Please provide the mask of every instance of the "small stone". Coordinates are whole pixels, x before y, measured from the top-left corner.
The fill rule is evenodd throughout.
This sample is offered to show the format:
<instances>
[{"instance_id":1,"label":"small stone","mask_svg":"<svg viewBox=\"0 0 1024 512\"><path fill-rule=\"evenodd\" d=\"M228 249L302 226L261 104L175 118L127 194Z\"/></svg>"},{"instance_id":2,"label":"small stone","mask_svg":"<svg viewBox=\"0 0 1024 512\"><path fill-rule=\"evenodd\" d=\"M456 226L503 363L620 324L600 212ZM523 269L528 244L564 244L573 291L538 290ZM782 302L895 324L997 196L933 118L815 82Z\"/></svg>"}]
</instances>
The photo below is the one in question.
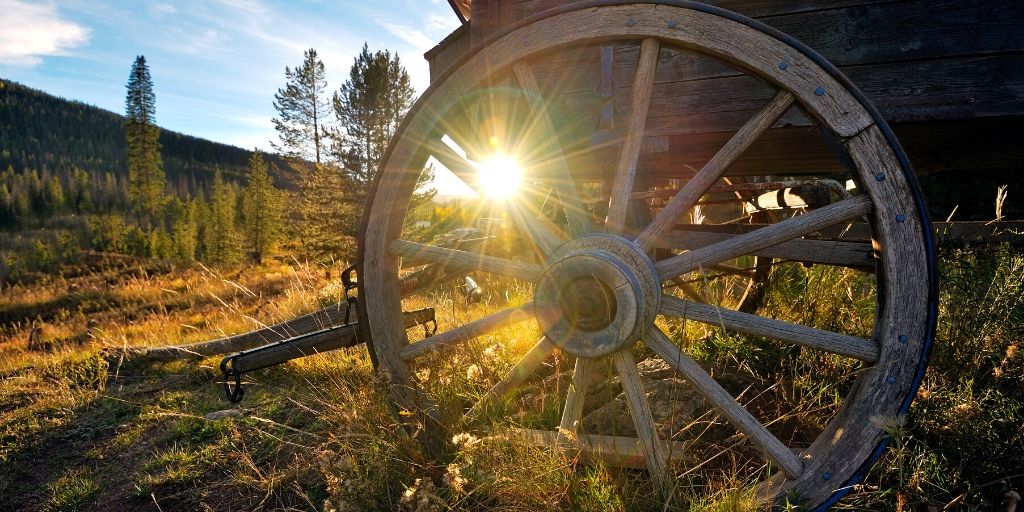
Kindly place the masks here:
<instances>
[{"instance_id":1,"label":"small stone","mask_svg":"<svg viewBox=\"0 0 1024 512\"><path fill-rule=\"evenodd\" d=\"M211 412L204 415L205 420L214 421L225 419L225 418L242 416L243 411L239 409L226 409L228 410L223 410Z\"/></svg>"}]
</instances>

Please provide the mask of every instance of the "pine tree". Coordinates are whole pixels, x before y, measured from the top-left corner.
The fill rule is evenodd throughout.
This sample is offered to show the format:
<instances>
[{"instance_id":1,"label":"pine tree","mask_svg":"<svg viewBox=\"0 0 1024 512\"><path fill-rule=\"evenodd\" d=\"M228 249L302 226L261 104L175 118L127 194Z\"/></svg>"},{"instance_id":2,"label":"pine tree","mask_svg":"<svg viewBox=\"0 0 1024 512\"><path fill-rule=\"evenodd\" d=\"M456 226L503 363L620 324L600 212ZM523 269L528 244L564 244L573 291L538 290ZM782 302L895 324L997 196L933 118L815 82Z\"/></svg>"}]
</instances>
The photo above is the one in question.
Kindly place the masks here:
<instances>
[{"instance_id":1,"label":"pine tree","mask_svg":"<svg viewBox=\"0 0 1024 512\"><path fill-rule=\"evenodd\" d=\"M351 218L357 218L363 206L344 201L347 180L338 167L326 165L312 165L302 183L300 208L300 237L305 251L321 261L329 261L333 259L349 260L353 255L356 245L355 240L349 235Z\"/></svg>"},{"instance_id":2,"label":"pine tree","mask_svg":"<svg viewBox=\"0 0 1024 512\"><path fill-rule=\"evenodd\" d=\"M329 108L324 65L317 55L316 50L311 48L304 53L304 60L301 66L294 69L286 67L285 72L287 82L284 88L278 90L275 96L274 107L278 113L278 117L272 120L279 137L279 143L271 143L275 150L287 156L298 159L310 160L321 165L326 131L324 124L329 115Z\"/></svg>"},{"instance_id":3,"label":"pine tree","mask_svg":"<svg viewBox=\"0 0 1024 512\"><path fill-rule=\"evenodd\" d=\"M127 85L126 110L126 123L125 127L130 187L129 193L133 209L141 215L147 223L155 222L164 202L165 180L159 138L159 129L155 124L155 96L149 70L144 57L140 55L136 59L132 67Z\"/></svg>"},{"instance_id":4,"label":"pine tree","mask_svg":"<svg viewBox=\"0 0 1024 512\"><path fill-rule=\"evenodd\" d=\"M237 263L241 258L241 248L236 223L237 204L235 191L232 186L223 180L219 167L215 172L211 195L209 218L205 231L206 260L211 264L222 265Z\"/></svg>"},{"instance_id":5,"label":"pine tree","mask_svg":"<svg viewBox=\"0 0 1024 512\"><path fill-rule=\"evenodd\" d=\"M338 137L334 150L344 163L345 171L352 184L349 201L363 203L374 174L390 140L401 121L413 103L415 92L409 75L402 65L398 56L386 51L369 52L368 47L366 43L350 69L349 78L333 96L333 106L339 124Z\"/></svg>"},{"instance_id":6,"label":"pine tree","mask_svg":"<svg viewBox=\"0 0 1024 512\"><path fill-rule=\"evenodd\" d=\"M261 262L263 255L271 249L280 238L283 226L281 212L283 205L281 192L274 187L268 172L268 167L259 151L254 151L249 162L248 183L243 194L243 208L242 212L247 245L255 262Z\"/></svg>"},{"instance_id":7,"label":"pine tree","mask_svg":"<svg viewBox=\"0 0 1024 512\"><path fill-rule=\"evenodd\" d=\"M333 96L333 106L339 125L338 136L332 149L342 162L347 182L345 200L351 205L361 205L365 202L370 185L386 149L403 118L414 102L414 92L409 75L402 65L398 55L385 51L370 52L365 44L350 70L349 78ZM427 188L433 177L432 169L424 169L419 176L410 211L431 200L436 192ZM358 215L349 215L343 219L342 232L349 236L356 236L360 220ZM356 208L354 212L361 212L361 208Z\"/></svg>"}]
</instances>

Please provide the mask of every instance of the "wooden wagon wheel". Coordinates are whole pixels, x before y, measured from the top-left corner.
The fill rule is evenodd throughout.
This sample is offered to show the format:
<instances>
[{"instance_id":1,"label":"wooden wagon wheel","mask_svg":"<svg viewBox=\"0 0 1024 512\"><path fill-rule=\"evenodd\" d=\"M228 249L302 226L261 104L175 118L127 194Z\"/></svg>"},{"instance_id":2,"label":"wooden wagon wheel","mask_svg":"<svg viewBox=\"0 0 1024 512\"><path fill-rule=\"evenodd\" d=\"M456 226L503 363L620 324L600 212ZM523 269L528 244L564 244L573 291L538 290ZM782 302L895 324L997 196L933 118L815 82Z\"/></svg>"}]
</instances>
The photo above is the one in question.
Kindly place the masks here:
<instances>
[{"instance_id":1,"label":"wooden wagon wheel","mask_svg":"<svg viewBox=\"0 0 1024 512\"><path fill-rule=\"evenodd\" d=\"M403 122L385 157L366 208L360 258L360 304L376 365L390 383L395 401L406 417L445 422L448 417L427 382L412 376L419 359L448 354L478 337L514 323L535 319L543 335L468 413L473 414L519 385L556 349L577 359L558 428L540 438L597 452L615 449L641 457L658 489L671 482L669 447L658 435L637 369L633 351L649 350L669 364L711 403L722 417L764 453L773 474L758 487L765 500L791 499L809 507L828 507L859 480L887 443L878 419L905 413L920 381L935 326L935 273L929 226L911 168L883 119L846 78L809 48L755 21L699 3L630 4L583 2L534 16L489 40L456 63L427 90ZM572 169L560 157L549 160L539 181L556 193L564 207L567 229L563 232L510 201L511 216L537 249L537 260L502 258L402 241L402 227L417 178L429 156L435 156L471 186L477 186L476 169L441 140L463 99L506 76L518 82L532 111L532 130L544 141L558 141L557 131L546 115L544 99L527 58L570 45L642 40L626 123L606 219L593 219L581 202ZM626 234L622 222L630 199L660 48L691 49L735 65L776 88L772 96L639 232ZM844 264L833 246L808 236L864 218L873 230L877 305L871 339L698 304L662 293L662 283L741 255L760 254L822 264ZM698 245L672 229L676 223L723 175L733 161L792 106L798 106L839 142L851 161L858 190L854 196L761 228ZM659 315L693 320L859 361L856 378L838 411L807 446L789 446L766 427L771 418L756 418L654 323ZM402 321L401 265L403 257L532 282L527 303L484 315L411 344ZM635 440L582 434L579 430L587 380L602 357L617 370L637 434ZM656 263L649 255L656 246L687 250Z\"/></svg>"}]
</instances>

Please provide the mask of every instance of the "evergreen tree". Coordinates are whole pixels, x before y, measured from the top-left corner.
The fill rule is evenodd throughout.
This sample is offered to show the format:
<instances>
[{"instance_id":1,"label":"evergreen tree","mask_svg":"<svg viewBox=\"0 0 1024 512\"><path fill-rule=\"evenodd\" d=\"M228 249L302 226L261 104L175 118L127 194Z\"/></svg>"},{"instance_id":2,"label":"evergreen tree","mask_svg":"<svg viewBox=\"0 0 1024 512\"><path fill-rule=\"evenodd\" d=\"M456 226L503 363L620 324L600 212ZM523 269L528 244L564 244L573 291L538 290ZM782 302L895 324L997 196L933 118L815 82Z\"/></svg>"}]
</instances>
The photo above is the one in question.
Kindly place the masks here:
<instances>
[{"instance_id":1,"label":"evergreen tree","mask_svg":"<svg viewBox=\"0 0 1024 512\"><path fill-rule=\"evenodd\" d=\"M139 55L133 64L127 85L125 133L126 137L130 188L129 193L134 210L143 216L148 224L155 221L164 201L165 182L159 138L159 129L155 124L155 98L152 81L144 56Z\"/></svg>"},{"instance_id":2,"label":"evergreen tree","mask_svg":"<svg viewBox=\"0 0 1024 512\"><path fill-rule=\"evenodd\" d=\"M317 164L321 164L325 138L325 130L324 121L329 117L329 108L324 65L317 55L316 50L311 48L304 53L304 60L301 66L294 69L286 67L285 72L287 82L284 88L278 90L273 104L279 116L272 120L279 137L279 143L272 143L274 149L287 156L299 159L311 160Z\"/></svg>"},{"instance_id":3,"label":"evergreen tree","mask_svg":"<svg viewBox=\"0 0 1024 512\"><path fill-rule=\"evenodd\" d=\"M281 192L274 187L268 172L268 167L259 151L254 151L250 159L249 166L248 182L243 195L243 220L248 249L251 253L255 262L261 262L263 255L273 247L279 239L283 228L281 210L283 206Z\"/></svg>"},{"instance_id":4,"label":"evergreen tree","mask_svg":"<svg viewBox=\"0 0 1024 512\"><path fill-rule=\"evenodd\" d=\"M415 92L409 75L402 65L398 56L386 51L369 52L368 47L366 43L350 69L349 78L333 96L333 105L339 127L337 140L333 150L343 161L346 174L351 182L349 201L362 204L365 200L369 185L390 140L402 119L413 104Z\"/></svg>"},{"instance_id":5,"label":"evergreen tree","mask_svg":"<svg viewBox=\"0 0 1024 512\"><path fill-rule=\"evenodd\" d=\"M322 261L329 261L334 258L345 260L350 258L356 245L354 240L349 233L351 218L358 218L362 208L361 204L357 205L344 200L347 180L338 167L326 165L312 165L302 183L300 209L301 222L299 231L303 247L309 254Z\"/></svg>"},{"instance_id":6,"label":"evergreen tree","mask_svg":"<svg viewBox=\"0 0 1024 512\"><path fill-rule=\"evenodd\" d=\"M209 216L205 231L206 238L205 243L206 252L205 257L210 264L221 265L236 263L241 259L241 247L236 225L237 202L235 191L231 185L223 180L219 168L215 173L211 196Z\"/></svg>"}]
</instances>

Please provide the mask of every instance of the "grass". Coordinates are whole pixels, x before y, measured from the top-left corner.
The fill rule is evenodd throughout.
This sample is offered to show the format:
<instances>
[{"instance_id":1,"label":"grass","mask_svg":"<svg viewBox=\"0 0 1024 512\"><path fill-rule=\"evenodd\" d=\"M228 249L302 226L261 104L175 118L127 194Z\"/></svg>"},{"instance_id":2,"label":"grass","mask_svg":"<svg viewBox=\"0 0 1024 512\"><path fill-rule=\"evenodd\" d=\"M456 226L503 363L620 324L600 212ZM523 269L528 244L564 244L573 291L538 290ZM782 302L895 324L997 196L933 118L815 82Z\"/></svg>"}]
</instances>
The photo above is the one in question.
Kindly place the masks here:
<instances>
[{"instance_id":1,"label":"grass","mask_svg":"<svg viewBox=\"0 0 1024 512\"><path fill-rule=\"evenodd\" d=\"M699 409L675 431L705 466L683 465L666 501L654 501L645 473L582 463L574 457L535 448L496 421L488 438L474 432L453 431L454 449L441 461L424 456L417 441L400 433L403 416L390 409L387 391L361 346L311 357L246 376L248 395L235 414L209 421L206 414L232 408L222 398L215 357L198 363L107 362L99 355L102 348L194 342L280 321L338 299L341 288L320 269L285 259L223 273L106 255L91 255L86 263L31 283L5 288L0 301L0 503L10 510L103 510L137 508L168 510L750 510L757 507L750 483L764 475L763 459L712 413ZM931 364L907 421L884 420L892 447L838 508L855 510L969 509L997 504L1006 488L1024 489L1021 461L1024 456L1024 255L1004 246L943 249L940 326ZM795 444L814 438L848 390L857 366L843 359L689 323L659 320L699 361L728 378L721 382L761 418L777 418L769 427ZM776 317L822 328L870 335L874 304L869 288L854 273L797 265L776 267L766 308ZM539 336L534 324L524 323L491 334L443 357L427 358L414 370L417 380L428 384L443 411L457 411L483 394ZM556 425L570 361L553 357L542 370L543 392L521 395L497 408L492 417L509 417L519 424L551 429ZM527 290L507 281L480 281L489 294L482 305L467 306L448 290L433 298L441 328L527 299ZM37 342L29 349L28 338L39 327ZM615 383L600 392L615 397Z\"/></svg>"}]
</instances>

